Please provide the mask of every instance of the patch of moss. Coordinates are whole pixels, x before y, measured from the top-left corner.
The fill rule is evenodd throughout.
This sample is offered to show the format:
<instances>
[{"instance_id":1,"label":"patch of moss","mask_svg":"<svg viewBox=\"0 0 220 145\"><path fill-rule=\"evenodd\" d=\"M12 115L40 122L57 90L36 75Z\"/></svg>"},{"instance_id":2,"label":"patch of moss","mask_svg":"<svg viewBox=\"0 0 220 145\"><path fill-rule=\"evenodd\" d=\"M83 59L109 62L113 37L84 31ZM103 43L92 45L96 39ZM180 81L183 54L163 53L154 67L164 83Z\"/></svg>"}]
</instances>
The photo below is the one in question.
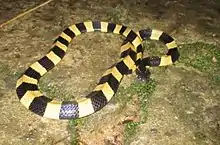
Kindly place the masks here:
<instances>
[{"instance_id":1,"label":"patch of moss","mask_svg":"<svg viewBox=\"0 0 220 145\"><path fill-rule=\"evenodd\" d=\"M86 120L86 118L80 118L78 119L70 120L69 122L69 126L71 133L72 137L71 135L71 145L79 145L80 144L78 131L77 127L78 125L82 125L85 124Z\"/></svg>"},{"instance_id":2,"label":"patch of moss","mask_svg":"<svg viewBox=\"0 0 220 145\"><path fill-rule=\"evenodd\" d=\"M69 121L69 127L71 131L71 145L79 145L78 133L76 127L78 123L77 120L73 120Z\"/></svg>"},{"instance_id":3,"label":"patch of moss","mask_svg":"<svg viewBox=\"0 0 220 145\"><path fill-rule=\"evenodd\" d=\"M136 94L138 95L138 99L140 103L140 109L141 121L139 122L130 122L126 123L125 129L124 132L124 138L125 136L124 142L125 144L129 144L133 139L139 128L139 125L143 124L146 121L147 117L147 101L154 91L156 87L156 82L153 80L151 80L147 83L134 83L129 87L125 90L128 92L130 92L130 94Z\"/></svg>"},{"instance_id":4,"label":"patch of moss","mask_svg":"<svg viewBox=\"0 0 220 145\"><path fill-rule=\"evenodd\" d=\"M149 98L152 94L154 91L156 87L156 81L151 79L148 83L133 83L129 88L129 90L133 93L138 94L138 98L140 103L141 117L141 121L144 122L146 121L147 115L147 102Z\"/></svg>"},{"instance_id":5,"label":"patch of moss","mask_svg":"<svg viewBox=\"0 0 220 145\"><path fill-rule=\"evenodd\" d=\"M139 129L139 125L142 123L136 122L130 122L126 123L124 131L125 132L124 137L125 137L124 144L130 144L130 143L133 139L135 135L138 131Z\"/></svg>"},{"instance_id":6,"label":"patch of moss","mask_svg":"<svg viewBox=\"0 0 220 145\"><path fill-rule=\"evenodd\" d=\"M196 42L198 43L187 44L181 45L180 48L180 62L182 62L189 66L191 66L199 70L200 71L205 73L211 78L212 82L216 83L220 83L219 79L220 77L220 50L218 46L213 44L208 44L200 42Z\"/></svg>"},{"instance_id":7,"label":"patch of moss","mask_svg":"<svg viewBox=\"0 0 220 145\"><path fill-rule=\"evenodd\" d=\"M128 104L133 101L132 98L133 95L137 94L140 106L141 113L144 112L146 112L147 108L147 103L148 97L152 94L155 89L156 85L156 81L152 80L150 80L150 81L146 83L142 83L136 82L132 83L129 87L125 88L121 87L119 88L118 93L113 99L112 97L112 102L116 102L120 104L121 107L119 108L124 108L123 106L127 105ZM145 120L146 118L143 113L142 119ZM120 113L120 110L119 111Z\"/></svg>"}]
</instances>

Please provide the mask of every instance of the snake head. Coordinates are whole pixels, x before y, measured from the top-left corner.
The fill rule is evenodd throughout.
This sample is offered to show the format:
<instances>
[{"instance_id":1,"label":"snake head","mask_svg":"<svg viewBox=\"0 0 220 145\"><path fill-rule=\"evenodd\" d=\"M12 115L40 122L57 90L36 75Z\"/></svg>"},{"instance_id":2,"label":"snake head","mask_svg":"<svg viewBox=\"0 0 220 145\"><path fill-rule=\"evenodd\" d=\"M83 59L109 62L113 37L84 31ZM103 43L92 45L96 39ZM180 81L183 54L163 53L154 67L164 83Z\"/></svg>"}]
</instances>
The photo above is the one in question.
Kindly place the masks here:
<instances>
[{"instance_id":1,"label":"snake head","mask_svg":"<svg viewBox=\"0 0 220 145\"><path fill-rule=\"evenodd\" d=\"M140 67L139 66L136 70L137 80L141 82L148 82L150 80L150 76L151 74L149 69L146 69L145 65L144 68L144 69Z\"/></svg>"}]
</instances>

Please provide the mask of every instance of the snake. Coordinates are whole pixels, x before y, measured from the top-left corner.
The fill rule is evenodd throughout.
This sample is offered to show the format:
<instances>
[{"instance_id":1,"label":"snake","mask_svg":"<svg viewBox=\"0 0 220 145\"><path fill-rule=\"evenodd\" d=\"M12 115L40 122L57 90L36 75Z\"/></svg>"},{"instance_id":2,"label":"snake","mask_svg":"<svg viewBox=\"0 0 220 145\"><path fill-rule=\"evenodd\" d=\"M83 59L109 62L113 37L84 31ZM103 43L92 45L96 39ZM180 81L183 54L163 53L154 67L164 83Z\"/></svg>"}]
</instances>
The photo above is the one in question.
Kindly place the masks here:
<instances>
[{"instance_id":1,"label":"snake","mask_svg":"<svg viewBox=\"0 0 220 145\"><path fill-rule=\"evenodd\" d=\"M165 32L159 30L146 28L137 32L124 25L101 21L86 21L74 24L64 29L54 42L47 54L33 63L21 74L16 83L16 92L20 103L26 108L32 112L42 117L61 120L62 119L75 119L85 117L98 111L108 104L108 103L117 91L121 81L125 75L130 74L135 71L139 79L145 79L147 74L146 67L149 66L164 66L173 64L179 58L179 54L175 40ZM101 77L96 86L88 95L71 101L67 100L62 101L45 96L39 88L39 84L40 78L57 65L62 59L66 53L69 44L75 37L83 33L92 32L97 32L95 31L101 32L118 34L124 36L125 38L120 50L120 59L114 64L108 68L106 70ZM168 50L167 54L160 57L150 57L143 58L143 51L142 42L147 39L154 40L158 40L162 42L167 46Z\"/></svg>"}]
</instances>

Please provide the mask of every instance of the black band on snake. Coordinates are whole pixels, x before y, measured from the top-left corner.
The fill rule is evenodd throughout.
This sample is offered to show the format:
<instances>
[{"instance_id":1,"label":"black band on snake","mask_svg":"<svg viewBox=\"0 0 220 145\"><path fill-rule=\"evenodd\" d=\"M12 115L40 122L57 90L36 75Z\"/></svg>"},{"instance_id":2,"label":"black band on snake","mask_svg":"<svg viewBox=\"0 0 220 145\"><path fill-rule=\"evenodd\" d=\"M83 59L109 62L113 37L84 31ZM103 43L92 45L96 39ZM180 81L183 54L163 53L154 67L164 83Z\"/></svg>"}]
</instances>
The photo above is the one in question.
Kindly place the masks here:
<instances>
[{"instance_id":1,"label":"black band on snake","mask_svg":"<svg viewBox=\"0 0 220 145\"><path fill-rule=\"evenodd\" d=\"M21 103L29 110L43 117L55 119L71 119L80 118L91 114L101 109L109 102L116 92L123 77L123 76L135 71L139 74L145 74L146 66L163 66L173 64L178 59L179 55L176 44L173 38L161 31L148 29L140 31L136 33L126 26L112 23L96 21L86 21L88 22L79 23L66 28L56 40L50 51L43 57L31 65L18 79L16 85L16 92ZM127 37L121 47L121 56L120 60L105 71L98 83L91 93L81 99L72 101L59 101L46 97L39 89L38 85L40 78L59 63L64 56L67 50L67 48L72 39L78 35L88 32L93 32L95 31L119 34ZM143 53L141 42L146 39L159 40L165 44L169 50L167 54L161 57L148 57L142 59Z\"/></svg>"}]
</instances>

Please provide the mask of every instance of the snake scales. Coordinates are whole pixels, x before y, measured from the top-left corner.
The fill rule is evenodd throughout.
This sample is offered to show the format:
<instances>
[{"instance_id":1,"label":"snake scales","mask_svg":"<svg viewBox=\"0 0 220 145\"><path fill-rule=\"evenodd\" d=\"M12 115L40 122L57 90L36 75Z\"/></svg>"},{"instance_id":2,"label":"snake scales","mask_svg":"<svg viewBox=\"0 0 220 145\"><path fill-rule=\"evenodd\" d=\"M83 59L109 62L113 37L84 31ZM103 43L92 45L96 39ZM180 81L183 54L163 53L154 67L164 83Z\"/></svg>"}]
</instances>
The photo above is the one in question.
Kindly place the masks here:
<instances>
[{"instance_id":1,"label":"snake scales","mask_svg":"<svg viewBox=\"0 0 220 145\"><path fill-rule=\"evenodd\" d=\"M40 59L32 64L28 68L18 79L16 85L16 93L21 103L29 110L43 117L55 119L71 119L80 118L91 114L101 109L109 102L116 92L123 77L123 76L131 73L135 71L139 79L145 79L147 74L146 70L146 66L164 66L173 64L179 57L177 46L173 38L167 34L161 31L152 29L145 29L138 32L135 32L128 27L121 25L112 23L96 21L85 21L87 22L78 23L66 28L56 40L48 53ZM121 46L120 60L106 70L100 79L97 85L93 90L93 91L83 98L72 101L58 101L45 96L39 89L38 85L40 78L59 63L64 56L67 50L67 48L72 39L78 35L88 32L93 32L95 31L119 34L125 36L126 38L124 42ZM167 46L168 50L166 55L159 57L150 57L142 58L143 54L142 41L147 40L145 39L158 40L162 42Z\"/></svg>"}]
</instances>

